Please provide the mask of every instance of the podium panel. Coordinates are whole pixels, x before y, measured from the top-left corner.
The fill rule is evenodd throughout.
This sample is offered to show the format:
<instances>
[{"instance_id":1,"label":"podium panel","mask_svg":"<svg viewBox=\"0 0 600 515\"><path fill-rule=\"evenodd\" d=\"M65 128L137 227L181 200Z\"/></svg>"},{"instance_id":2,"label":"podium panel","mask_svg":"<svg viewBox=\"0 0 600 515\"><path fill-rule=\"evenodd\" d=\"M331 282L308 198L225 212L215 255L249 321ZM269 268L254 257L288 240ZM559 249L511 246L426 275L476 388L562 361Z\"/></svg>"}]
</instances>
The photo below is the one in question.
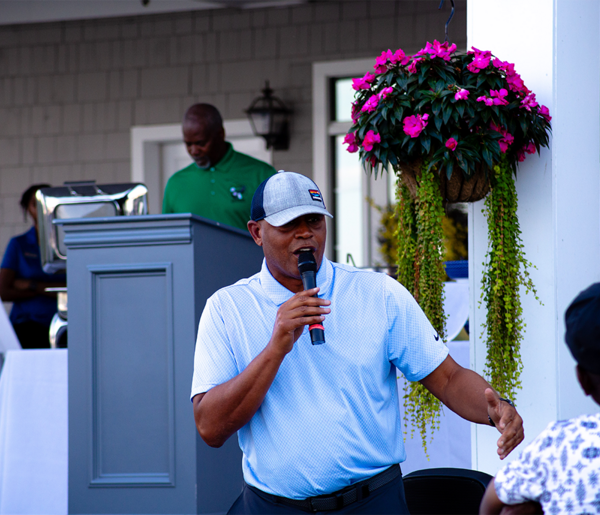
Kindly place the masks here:
<instances>
[{"instance_id":1,"label":"podium panel","mask_svg":"<svg viewBox=\"0 0 600 515\"><path fill-rule=\"evenodd\" d=\"M200 316L207 298L218 289L260 271L263 253L247 233L190 214L61 220L65 233L69 308L69 514L207 514L225 513L242 489L241 454L235 435L221 449L212 449L202 441L196 431L190 395L196 333Z\"/></svg>"}]
</instances>

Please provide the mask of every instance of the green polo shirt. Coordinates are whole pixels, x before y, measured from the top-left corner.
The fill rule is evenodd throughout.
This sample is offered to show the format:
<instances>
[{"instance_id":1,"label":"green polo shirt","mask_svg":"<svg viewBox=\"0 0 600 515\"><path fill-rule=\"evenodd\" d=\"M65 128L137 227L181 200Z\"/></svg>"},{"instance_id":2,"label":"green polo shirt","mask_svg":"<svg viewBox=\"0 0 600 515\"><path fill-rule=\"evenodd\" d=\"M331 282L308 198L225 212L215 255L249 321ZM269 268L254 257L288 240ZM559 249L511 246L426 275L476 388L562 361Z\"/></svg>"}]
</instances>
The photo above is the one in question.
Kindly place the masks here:
<instances>
[{"instance_id":1,"label":"green polo shirt","mask_svg":"<svg viewBox=\"0 0 600 515\"><path fill-rule=\"evenodd\" d=\"M227 143L228 149L224 157L215 165L207 169L201 169L194 163L174 174L168 181L165 189L162 213L192 213L218 222L245 230L250 216L252 195L261 183L276 172L271 165L244 154L234 151L231 144Z\"/></svg>"}]
</instances>

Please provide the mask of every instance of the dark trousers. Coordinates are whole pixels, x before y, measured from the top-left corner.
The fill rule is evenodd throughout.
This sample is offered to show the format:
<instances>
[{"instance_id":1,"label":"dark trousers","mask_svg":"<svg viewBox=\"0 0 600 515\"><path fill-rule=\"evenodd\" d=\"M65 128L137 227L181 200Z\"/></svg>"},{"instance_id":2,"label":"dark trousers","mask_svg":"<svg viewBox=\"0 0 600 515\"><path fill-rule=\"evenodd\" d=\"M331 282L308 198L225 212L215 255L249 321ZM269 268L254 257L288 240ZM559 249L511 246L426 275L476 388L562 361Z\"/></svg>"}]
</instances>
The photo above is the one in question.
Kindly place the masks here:
<instances>
[{"instance_id":1,"label":"dark trousers","mask_svg":"<svg viewBox=\"0 0 600 515\"><path fill-rule=\"evenodd\" d=\"M409 513L405 498L402 476L401 475L389 483L370 493L368 497L357 501L339 510L315 512L322 515L335 514L365 514L372 515L385 514L408 515ZM304 510L272 501L268 495L262 495L254 489L249 488L248 485L244 485L243 491L229 510L228 514L297 514L306 513Z\"/></svg>"},{"instance_id":2,"label":"dark trousers","mask_svg":"<svg viewBox=\"0 0 600 515\"><path fill-rule=\"evenodd\" d=\"M28 321L13 325L13 327L23 349L46 348L50 348L49 337L49 327L34 321Z\"/></svg>"}]
</instances>

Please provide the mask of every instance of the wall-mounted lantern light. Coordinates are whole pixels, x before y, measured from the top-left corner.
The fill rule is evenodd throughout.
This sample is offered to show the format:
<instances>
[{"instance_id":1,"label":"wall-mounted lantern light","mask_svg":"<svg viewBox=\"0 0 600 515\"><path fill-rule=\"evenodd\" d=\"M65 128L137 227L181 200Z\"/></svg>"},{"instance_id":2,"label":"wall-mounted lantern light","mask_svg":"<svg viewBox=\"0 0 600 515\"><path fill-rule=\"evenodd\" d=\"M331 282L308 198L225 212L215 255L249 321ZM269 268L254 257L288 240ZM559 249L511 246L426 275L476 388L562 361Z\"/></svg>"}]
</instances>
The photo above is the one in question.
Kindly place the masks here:
<instances>
[{"instance_id":1,"label":"wall-mounted lantern light","mask_svg":"<svg viewBox=\"0 0 600 515\"><path fill-rule=\"evenodd\" d=\"M275 150L287 150L289 147L289 118L292 111L286 107L284 103L278 98L273 95L273 91L269 86L269 81L266 81L265 87L262 91L262 96L255 99L246 111L252 126L254 134L264 138L267 144L267 148L272 148Z\"/></svg>"}]
</instances>

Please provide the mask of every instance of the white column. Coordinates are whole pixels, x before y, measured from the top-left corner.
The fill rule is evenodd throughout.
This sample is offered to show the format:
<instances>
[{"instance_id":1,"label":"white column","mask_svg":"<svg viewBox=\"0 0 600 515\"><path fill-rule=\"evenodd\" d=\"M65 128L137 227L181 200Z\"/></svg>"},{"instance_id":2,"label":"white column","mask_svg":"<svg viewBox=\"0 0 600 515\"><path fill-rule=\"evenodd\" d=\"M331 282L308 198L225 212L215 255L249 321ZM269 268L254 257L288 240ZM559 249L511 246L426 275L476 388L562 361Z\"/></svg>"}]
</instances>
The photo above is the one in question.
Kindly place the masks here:
<instances>
[{"instance_id":1,"label":"white column","mask_svg":"<svg viewBox=\"0 0 600 515\"><path fill-rule=\"evenodd\" d=\"M551 111L553 132L550 149L545 149L540 156L530 156L520 165L516 184L519 200L519 217L526 257L538 268L530 271L543 306L530 295L521 295L526 328L522 349L524 369L517 406L525 421L526 445L551 421L598 410L598 406L584 396L576 381L573 361L564 343L564 311L576 294L593 282L600 281L600 58L600 3L596 0L506 0L499 2L484 0L468 0L467 15L467 45L490 51L504 61L514 62L525 83ZM486 349L481 337L485 311L478 308L482 267L487 247L487 232L482 201L470 207L469 247L470 257L472 367L483 373ZM476 468L494 474L502 465L496 454L497 430L474 425L472 431L472 466Z\"/></svg>"}]
</instances>

